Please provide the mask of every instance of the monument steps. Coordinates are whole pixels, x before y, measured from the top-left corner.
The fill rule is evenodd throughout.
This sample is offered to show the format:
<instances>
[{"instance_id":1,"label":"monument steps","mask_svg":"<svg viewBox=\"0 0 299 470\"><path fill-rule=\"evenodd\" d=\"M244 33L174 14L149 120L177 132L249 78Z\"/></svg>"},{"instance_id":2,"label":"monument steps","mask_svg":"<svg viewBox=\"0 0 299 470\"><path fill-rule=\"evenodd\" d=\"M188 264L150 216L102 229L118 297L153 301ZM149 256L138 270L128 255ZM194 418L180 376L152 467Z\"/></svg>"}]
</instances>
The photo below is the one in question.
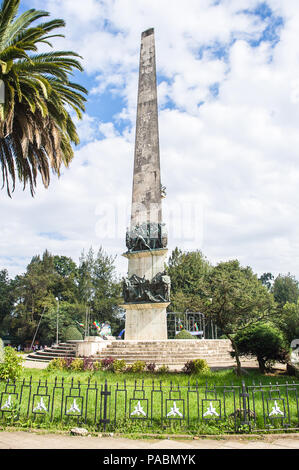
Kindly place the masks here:
<instances>
[{"instance_id":1,"label":"monument steps","mask_svg":"<svg viewBox=\"0 0 299 470\"><path fill-rule=\"evenodd\" d=\"M47 347L43 350L38 350L29 354L26 358L26 360L39 361L44 361L48 362L56 358L65 358L76 357L76 342L64 342L58 344L51 347Z\"/></svg>"},{"instance_id":2,"label":"monument steps","mask_svg":"<svg viewBox=\"0 0 299 470\"><path fill-rule=\"evenodd\" d=\"M230 340L178 340L156 341L136 341L114 341L99 353L92 357L92 361L99 361L105 358L122 359L128 364L132 364L138 360L159 365L183 366L187 361L198 359L205 359L209 365L215 366L215 364L226 365L231 365L234 361L230 355L231 345Z\"/></svg>"}]
</instances>

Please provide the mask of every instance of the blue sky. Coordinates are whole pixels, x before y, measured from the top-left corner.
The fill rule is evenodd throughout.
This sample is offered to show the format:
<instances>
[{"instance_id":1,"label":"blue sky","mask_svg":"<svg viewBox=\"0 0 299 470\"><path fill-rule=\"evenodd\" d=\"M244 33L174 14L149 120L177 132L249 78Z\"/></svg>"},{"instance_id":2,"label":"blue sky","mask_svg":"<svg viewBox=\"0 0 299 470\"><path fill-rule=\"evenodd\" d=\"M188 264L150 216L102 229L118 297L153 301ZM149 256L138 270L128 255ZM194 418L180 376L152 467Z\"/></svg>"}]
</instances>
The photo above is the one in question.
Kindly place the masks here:
<instances>
[{"instance_id":1,"label":"blue sky","mask_svg":"<svg viewBox=\"0 0 299 470\"><path fill-rule=\"evenodd\" d=\"M74 160L58 181L54 176L48 191L39 186L35 199L18 187L11 201L2 190L2 229L0 237L0 268L7 268L11 276L24 271L32 256L47 249L56 254L70 256L77 261L83 249L102 246L107 253L115 255L117 268L121 275L127 271L127 260L120 255L125 251L125 231L129 219L133 164L140 37L143 30L154 26L156 43L162 183L168 188L163 211L168 226L170 250L177 246L185 250L201 249L211 262L238 258L243 265L249 265L259 274L270 271L275 274L291 272L299 279L298 257L299 239L297 182L299 174L299 135L298 131L299 75L299 44L298 38L299 6L297 1L270 0L263 2L252 0L189 0L185 3L178 0L141 0L134 2L127 0L22 0L22 11L32 7L50 12L52 18L62 18L66 21L65 38L53 41L56 48L77 51L83 58L84 72L75 74L74 78L89 90L84 119L77 124L81 142L76 149Z\"/></svg>"}]
</instances>

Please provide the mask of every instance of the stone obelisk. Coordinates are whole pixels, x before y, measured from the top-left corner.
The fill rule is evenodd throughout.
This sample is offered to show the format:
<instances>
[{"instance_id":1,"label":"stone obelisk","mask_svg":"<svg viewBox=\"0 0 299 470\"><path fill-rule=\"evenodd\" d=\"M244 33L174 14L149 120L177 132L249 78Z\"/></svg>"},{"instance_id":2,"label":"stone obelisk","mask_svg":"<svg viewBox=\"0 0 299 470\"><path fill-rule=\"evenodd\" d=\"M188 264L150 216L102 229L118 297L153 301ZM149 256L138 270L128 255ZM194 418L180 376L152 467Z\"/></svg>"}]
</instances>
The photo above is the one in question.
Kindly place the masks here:
<instances>
[{"instance_id":1,"label":"stone obelisk","mask_svg":"<svg viewBox=\"0 0 299 470\"><path fill-rule=\"evenodd\" d=\"M162 222L162 198L163 194L160 175L160 165L157 94L154 28L142 32L141 40L138 95L135 146L132 198L131 224L126 235L126 243L128 250L124 255L128 258L128 276L123 282L123 293L125 303L121 306L126 309L125 340L166 340L167 336L166 308L169 304L170 290L170 280L163 269L167 253L167 238L165 226Z\"/></svg>"}]
</instances>

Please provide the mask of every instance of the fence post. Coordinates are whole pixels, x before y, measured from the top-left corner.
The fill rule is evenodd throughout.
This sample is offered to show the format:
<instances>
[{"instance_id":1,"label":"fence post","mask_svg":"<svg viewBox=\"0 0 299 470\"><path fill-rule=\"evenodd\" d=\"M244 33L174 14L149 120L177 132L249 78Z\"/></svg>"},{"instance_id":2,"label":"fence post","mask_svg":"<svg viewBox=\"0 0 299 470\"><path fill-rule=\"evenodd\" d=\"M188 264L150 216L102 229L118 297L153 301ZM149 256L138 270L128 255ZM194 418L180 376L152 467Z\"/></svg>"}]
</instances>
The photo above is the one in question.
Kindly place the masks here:
<instances>
[{"instance_id":1,"label":"fence post","mask_svg":"<svg viewBox=\"0 0 299 470\"><path fill-rule=\"evenodd\" d=\"M104 418L100 419L100 424L103 424L104 430L105 432L106 430L106 426L110 421L107 417L107 408L108 396L112 395L110 391L108 391L108 387L107 380L105 380L104 391L102 389L101 394L103 397L103 417Z\"/></svg>"},{"instance_id":2,"label":"fence post","mask_svg":"<svg viewBox=\"0 0 299 470\"><path fill-rule=\"evenodd\" d=\"M244 425L248 425L250 429L251 428L249 420L250 416L249 405L247 408L247 400L249 396L249 394L247 391L246 386L244 381L242 381L242 391L240 394L240 398L242 398L242 408L240 411L240 426Z\"/></svg>"}]
</instances>

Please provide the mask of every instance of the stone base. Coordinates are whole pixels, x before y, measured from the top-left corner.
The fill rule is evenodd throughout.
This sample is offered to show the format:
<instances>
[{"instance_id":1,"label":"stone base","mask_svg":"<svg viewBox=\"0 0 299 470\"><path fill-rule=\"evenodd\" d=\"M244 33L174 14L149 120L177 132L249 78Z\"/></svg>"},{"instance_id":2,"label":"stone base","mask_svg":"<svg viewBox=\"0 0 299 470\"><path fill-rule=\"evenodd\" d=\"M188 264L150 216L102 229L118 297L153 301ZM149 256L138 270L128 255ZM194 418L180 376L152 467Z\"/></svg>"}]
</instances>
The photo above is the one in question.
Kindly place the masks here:
<instances>
[{"instance_id":1,"label":"stone base","mask_svg":"<svg viewBox=\"0 0 299 470\"><path fill-rule=\"evenodd\" d=\"M165 302L161 303L154 303L124 304L120 306L126 310L125 335L125 340L167 340L167 322L166 309L169 304L170 303Z\"/></svg>"},{"instance_id":2,"label":"stone base","mask_svg":"<svg viewBox=\"0 0 299 470\"><path fill-rule=\"evenodd\" d=\"M114 339L106 340L96 336L89 336L84 338L84 341L78 342L76 345L76 357L89 357L101 352L104 349L110 344L111 344Z\"/></svg>"},{"instance_id":3,"label":"stone base","mask_svg":"<svg viewBox=\"0 0 299 470\"><path fill-rule=\"evenodd\" d=\"M168 250L166 249L159 249L147 250L135 252L128 252L123 254L124 257L128 258L129 261L128 266L128 275L129 279L133 274L135 274L140 277L145 276L145 279L152 280L155 275L165 270L165 264Z\"/></svg>"}]
</instances>

